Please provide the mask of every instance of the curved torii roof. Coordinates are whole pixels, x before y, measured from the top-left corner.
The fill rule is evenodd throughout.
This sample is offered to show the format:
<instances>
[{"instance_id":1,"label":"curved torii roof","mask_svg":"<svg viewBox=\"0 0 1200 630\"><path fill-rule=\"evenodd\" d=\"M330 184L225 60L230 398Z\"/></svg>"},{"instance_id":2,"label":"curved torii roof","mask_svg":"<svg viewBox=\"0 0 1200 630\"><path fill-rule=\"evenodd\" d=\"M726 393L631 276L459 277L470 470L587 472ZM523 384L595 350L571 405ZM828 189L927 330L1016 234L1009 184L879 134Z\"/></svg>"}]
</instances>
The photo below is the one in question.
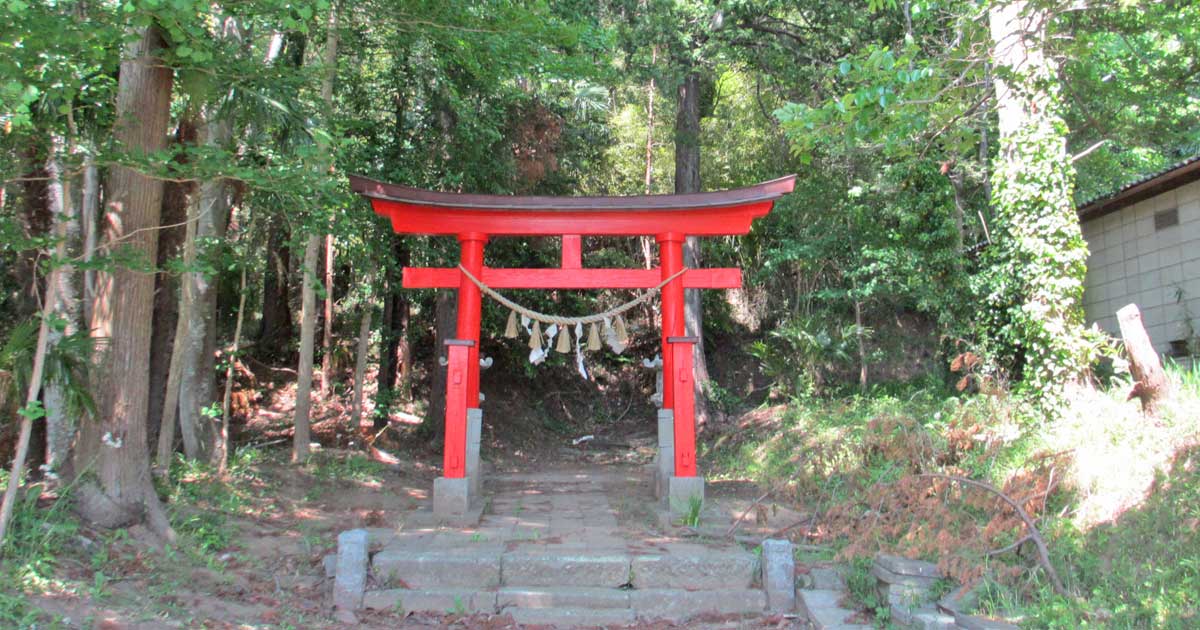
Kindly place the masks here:
<instances>
[{"instance_id":1,"label":"curved torii roof","mask_svg":"<svg viewBox=\"0 0 1200 630\"><path fill-rule=\"evenodd\" d=\"M370 199L375 212L390 219L397 233L440 235L478 233L493 235L646 235L673 233L702 236L746 234L753 219L766 215L778 198L794 189L796 175L790 175L748 187L724 191L669 195L582 197L514 196L438 192L382 182L358 176L349 176L352 190Z\"/></svg>"}]
</instances>

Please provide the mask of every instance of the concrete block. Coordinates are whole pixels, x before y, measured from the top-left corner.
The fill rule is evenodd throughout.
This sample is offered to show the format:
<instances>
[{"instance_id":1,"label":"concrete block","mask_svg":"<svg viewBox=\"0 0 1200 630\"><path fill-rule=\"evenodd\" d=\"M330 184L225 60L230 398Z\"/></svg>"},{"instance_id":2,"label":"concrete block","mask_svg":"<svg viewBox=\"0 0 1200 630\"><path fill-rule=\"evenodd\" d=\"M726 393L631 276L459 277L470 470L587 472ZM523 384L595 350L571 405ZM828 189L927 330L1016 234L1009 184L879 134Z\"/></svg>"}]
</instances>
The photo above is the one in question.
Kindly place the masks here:
<instances>
[{"instance_id":1,"label":"concrete block","mask_svg":"<svg viewBox=\"0 0 1200 630\"><path fill-rule=\"evenodd\" d=\"M324 574L326 578L332 578L336 577L337 557L337 553L331 553L324 556L322 562Z\"/></svg>"},{"instance_id":2,"label":"concrete block","mask_svg":"<svg viewBox=\"0 0 1200 630\"><path fill-rule=\"evenodd\" d=\"M466 475L469 480L469 487L471 496L479 496L482 484L481 453L482 410L478 408L468 408L467 413L467 432L465 470Z\"/></svg>"},{"instance_id":3,"label":"concrete block","mask_svg":"<svg viewBox=\"0 0 1200 630\"><path fill-rule=\"evenodd\" d=\"M673 411L669 409L658 409L657 414L657 448L655 460L655 472L654 485L656 498L664 501L668 491L668 481L674 470L674 428Z\"/></svg>"},{"instance_id":4,"label":"concrete block","mask_svg":"<svg viewBox=\"0 0 1200 630\"><path fill-rule=\"evenodd\" d=\"M534 552L506 552L502 558L502 579L505 586L583 586L616 587L629 582L631 558L623 553L593 553L558 550Z\"/></svg>"},{"instance_id":5,"label":"concrete block","mask_svg":"<svg viewBox=\"0 0 1200 630\"><path fill-rule=\"evenodd\" d=\"M334 589L334 605L337 610L354 611L361 607L365 588L368 562L368 531L361 529L343 531L338 536L338 545Z\"/></svg>"},{"instance_id":6,"label":"concrete block","mask_svg":"<svg viewBox=\"0 0 1200 630\"><path fill-rule=\"evenodd\" d=\"M616 588L594 587L506 587L498 590L496 607L501 610L512 607L527 608L589 608L593 609L630 608L630 591Z\"/></svg>"},{"instance_id":7,"label":"concrete block","mask_svg":"<svg viewBox=\"0 0 1200 630\"><path fill-rule=\"evenodd\" d=\"M943 577L936 564L929 562L885 554L880 554L875 557L873 565L887 572L884 576L876 575L882 580L887 581L890 576L900 576L926 578L937 580Z\"/></svg>"},{"instance_id":8,"label":"concrete block","mask_svg":"<svg viewBox=\"0 0 1200 630\"><path fill-rule=\"evenodd\" d=\"M795 569L794 548L791 541L776 539L763 540L761 547L762 583L771 612L789 612L795 609Z\"/></svg>"},{"instance_id":9,"label":"concrete block","mask_svg":"<svg viewBox=\"0 0 1200 630\"><path fill-rule=\"evenodd\" d=\"M506 611L519 626L563 628L581 627L585 628L610 627L621 627L631 624L635 621L634 612L630 609L594 609L572 608L544 608L534 609L517 608Z\"/></svg>"},{"instance_id":10,"label":"concrete block","mask_svg":"<svg viewBox=\"0 0 1200 630\"><path fill-rule=\"evenodd\" d=\"M674 552L665 554L651 554L635 556L632 561L632 585L638 589L680 589L697 590L748 589L754 584L758 570L758 559L749 552L731 550L727 551L705 550L687 553Z\"/></svg>"},{"instance_id":11,"label":"concrete block","mask_svg":"<svg viewBox=\"0 0 1200 630\"><path fill-rule=\"evenodd\" d=\"M838 568L832 567L814 567L809 570L809 580L810 588L818 590L845 590L845 579L843 573Z\"/></svg>"},{"instance_id":12,"label":"concrete block","mask_svg":"<svg viewBox=\"0 0 1200 630\"><path fill-rule=\"evenodd\" d=\"M658 447L655 465L656 465L655 476L655 486L656 498L663 500L667 497L669 480L674 471L674 451L673 446Z\"/></svg>"},{"instance_id":13,"label":"concrete block","mask_svg":"<svg viewBox=\"0 0 1200 630\"><path fill-rule=\"evenodd\" d=\"M414 589L428 589L448 587L468 587L487 588L499 586L501 579L501 555L503 548L497 545L478 545L471 548L439 551L405 548L391 548L378 552L372 559L372 572L377 582L402 586Z\"/></svg>"},{"instance_id":14,"label":"concrete block","mask_svg":"<svg viewBox=\"0 0 1200 630\"><path fill-rule=\"evenodd\" d=\"M439 518L446 518L459 517L466 514L470 508L470 481L466 478L453 478L439 477L434 480L433 495L433 511L435 516Z\"/></svg>"},{"instance_id":15,"label":"concrete block","mask_svg":"<svg viewBox=\"0 0 1200 630\"><path fill-rule=\"evenodd\" d=\"M494 612L496 608L496 593L491 591L482 591L460 588L445 588L411 589L398 588L368 591L363 598L363 608L375 610L389 610L405 613L413 612L440 613L463 612L467 613L482 612Z\"/></svg>"},{"instance_id":16,"label":"concrete block","mask_svg":"<svg viewBox=\"0 0 1200 630\"><path fill-rule=\"evenodd\" d=\"M916 630L959 630L954 616L943 613L932 607L928 607L911 613L908 625Z\"/></svg>"},{"instance_id":17,"label":"concrete block","mask_svg":"<svg viewBox=\"0 0 1200 630\"><path fill-rule=\"evenodd\" d=\"M729 615L738 614L762 614L766 607L768 599L762 590L754 589L731 589L696 591L680 589L645 589L629 591L630 605L638 617L644 619L663 619L678 623L701 614Z\"/></svg>"},{"instance_id":18,"label":"concrete block","mask_svg":"<svg viewBox=\"0 0 1200 630\"><path fill-rule=\"evenodd\" d=\"M674 447L674 426L673 411L670 409L659 409L657 412L657 425L658 447Z\"/></svg>"},{"instance_id":19,"label":"concrete block","mask_svg":"<svg viewBox=\"0 0 1200 630\"><path fill-rule=\"evenodd\" d=\"M874 626L870 625L856 624L846 621L855 614L854 611L840 607L843 592L831 590L803 590L798 593L798 606L799 610L816 630L873 630Z\"/></svg>"},{"instance_id":20,"label":"concrete block","mask_svg":"<svg viewBox=\"0 0 1200 630\"><path fill-rule=\"evenodd\" d=\"M703 477L680 477L672 475L667 480L667 495L668 509L672 519L687 514L692 508L693 498L698 498L702 504L704 500L705 483Z\"/></svg>"}]
</instances>

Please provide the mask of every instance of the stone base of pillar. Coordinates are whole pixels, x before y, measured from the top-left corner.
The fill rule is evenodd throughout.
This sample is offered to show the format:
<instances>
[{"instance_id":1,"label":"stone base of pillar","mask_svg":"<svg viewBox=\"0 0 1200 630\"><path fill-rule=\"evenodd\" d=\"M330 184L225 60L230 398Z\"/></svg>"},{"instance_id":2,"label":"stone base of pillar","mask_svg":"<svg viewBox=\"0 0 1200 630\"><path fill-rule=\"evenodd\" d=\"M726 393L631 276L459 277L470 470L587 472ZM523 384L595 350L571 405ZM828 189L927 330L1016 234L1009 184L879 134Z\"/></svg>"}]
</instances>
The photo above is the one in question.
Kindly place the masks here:
<instances>
[{"instance_id":1,"label":"stone base of pillar","mask_svg":"<svg viewBox=\"0 0 1200 630\"><path fill-rule=\"evenodd\" d=\"M482 419L482 410L478 408L468 408L467 413L467 433L465 468L466 477L469 481L469 487L470 495L474 497L480 496L483 476L481 468L480 454Z\"/></svg>"},{"instance_id":2,"label":"stone base of pillar","mask_svg":"<svg viewBox=\"0 0 1200 630\"><path fill-rule=\"evenodd\" d=\"M478 496L471 492L471 479L467 477L459 478L438 477L434 480L433 493L433 516L436 521L452 525L463 526L478 524L482 513L482 502L473 499Z\"/></svg>"},{"instance_id":3,"label":"stone base of pillar","mask_svg":"<svg viewBox=\"0 0 1200 630\"><path fill-rule=\"evenodd\" d=\"M674 422L672 409L659 409L657 421L658 441L654 465L654 486L656 499L665 500L668 494L668 481L674 471Z\"/></svg>"},{"instance_id":4,"label":"stone base of pillar","mask_svg":"<svg viewBox=\"0 0 1200 630\"><path fill-rule=\"evenodd\" d=\"M698 501L702 509L703 505L705 492L705 481L703 477L684 477L670 476L667 480L667 505L670 518L674 519L682 516L686 516L693 511L693 504Z\"/></svg>"}]
</instances>

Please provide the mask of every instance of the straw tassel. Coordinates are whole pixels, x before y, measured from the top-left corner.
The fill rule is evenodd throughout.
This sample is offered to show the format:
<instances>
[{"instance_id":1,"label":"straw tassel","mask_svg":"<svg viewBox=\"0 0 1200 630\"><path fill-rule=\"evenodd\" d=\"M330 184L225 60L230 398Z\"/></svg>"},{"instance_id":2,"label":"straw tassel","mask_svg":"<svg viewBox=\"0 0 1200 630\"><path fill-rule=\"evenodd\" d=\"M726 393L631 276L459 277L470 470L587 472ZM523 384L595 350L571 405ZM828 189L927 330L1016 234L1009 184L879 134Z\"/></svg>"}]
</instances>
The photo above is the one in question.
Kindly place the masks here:
<instances>
[{"instance_id":1,"label":"straw tassel","mask_svg":"<svg viewBox=\"0 0 1200 630\"><path fill-rule=\"evenodd\" d=\"M597 351L601 349L601 342L599 334L599 328L597 323L592 323L590 326L587 344L588 351Z\"/></svg>"},{"instance_id":2,"label":"straw tassel","mask_svg":"<svg viewBox=\"0 0 1200 630\"><path fill-rule=\"evenodd\" d=\"M628 345L628 336L625 324L621 316L617 315L613 324L613 328L618 342L623 345Z\"/></svg>"},{"instance_id":3,"label":"straw tassel","mask_svg":"<svg viewBox=\"0 0 1200 630\"><path fill-rule=\"evenodd\" d=\"M510 314L508 318L506 328L503 337L512 339L518 337L518 325L516 311L510 311Z\"/></svg>"},{"instance_id":4,"label":"straw tassel","mask_svg":"<svg viewBox=\"0 0 1200 630\"><path fill-rule=\"evenodd\" d=\"M540 322L535 320L533 326L531 337L529 342L529 346L532 350L539 351L542 349L542 335L540 326Z\"/></svg>"},{"instance_id":5,"label":"straw tassel","mask_svg":"<svg viewBox=\"0 0 1200 630\"><path fill-rule=\"evenodd\" d=\"M555 350L560 353L570 353L570 335L567 327L564 326L558 336L557 343Z\"/></svg>"}]
</instances>

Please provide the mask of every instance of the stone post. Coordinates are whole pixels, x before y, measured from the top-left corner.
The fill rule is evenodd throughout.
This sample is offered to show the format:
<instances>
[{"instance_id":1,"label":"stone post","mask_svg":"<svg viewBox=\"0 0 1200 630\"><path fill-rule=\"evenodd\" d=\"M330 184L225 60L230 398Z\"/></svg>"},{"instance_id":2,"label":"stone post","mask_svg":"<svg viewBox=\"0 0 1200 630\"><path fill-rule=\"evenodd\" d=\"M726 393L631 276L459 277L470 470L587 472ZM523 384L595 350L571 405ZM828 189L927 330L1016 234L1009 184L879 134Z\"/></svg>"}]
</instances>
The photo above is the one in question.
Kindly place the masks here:
<instances>
[{"instance_id":1,"label":"stone post","mask_svg":"<svg viewBox=\"0 0 1200 630\"><path fill-rule=\"evenodd\" d=\"M369 534L365 529L355 529L342 532L338 536L334 590L334 604L337 615L341 618L352 617L354 611L361 607L365 590L368 559Z\"/></svg>"},{"instance_id":2,"label":"stone post","mask_svg":"<svg viewBox=\"0 0 1200 630\"><path fill-rule=\"evenodd\" d=\"M468 408L467 413L466 471L470 495L479 497L482 481L482 474L480 456L482 417L483 413L480 408Z\"/></svg>"},{"instance_id":3,"label":"stone post","mask_svg":"<svg viewBox=\"0 0 1200 630\"><path fill-rule=\"evenodd\" d=\"M775 613L782 613L794 611L796 602L795 585L795 568L794 549L791 541L778 539L769 539L762 542L762 583L767 598L768 610Z\"/></svg>"}]
</instances>

